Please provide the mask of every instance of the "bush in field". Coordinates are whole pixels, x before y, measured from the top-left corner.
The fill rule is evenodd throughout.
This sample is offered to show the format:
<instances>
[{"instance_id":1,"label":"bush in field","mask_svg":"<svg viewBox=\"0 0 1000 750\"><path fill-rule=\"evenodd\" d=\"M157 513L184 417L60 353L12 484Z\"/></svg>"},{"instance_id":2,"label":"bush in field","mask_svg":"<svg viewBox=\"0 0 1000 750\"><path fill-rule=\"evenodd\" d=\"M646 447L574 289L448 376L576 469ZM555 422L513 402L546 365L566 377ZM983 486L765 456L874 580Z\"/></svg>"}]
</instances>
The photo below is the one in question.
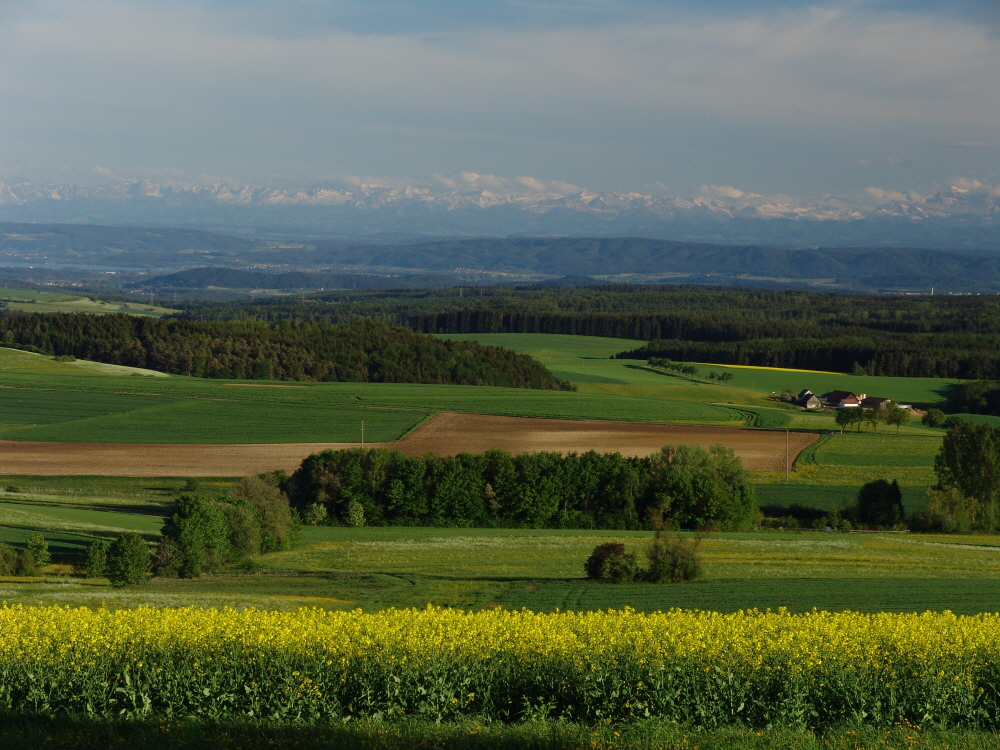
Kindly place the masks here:
<instances>
[{"instance_id":1,"label":"bush in field","mask_svg":"<svg viewBox=\"0 0 1000 750\"><path fill-rule=\"evenodd\" d=\"M109 550L107 560L107 577L114 586L121 587L145 582L151 575L151 558L149 548L145 541L138 533L128 532L118 537L112 544Z\"/></svg>"},{"instance_id":2,"label":"bush in field","mask_svg":"<svg viewBox=\"0 0 1000 750\"><path fill-rule=\"evenodd\" d=\"M634 580L639 572L638 565L634 555L627 553L624 544L618 543L605 543L595 547L591 555L583 564L589 578L597 580L609 580L615 583L622 583Z\"/></svg>"},{"instance_id":3,"label":"bush in field","mask_svg":"<svg viewBox=\"0 0 1000 750\"><path fill-rule=\"evenodd\" d=\"M43 535L39 534L31 535L27 540L25 544L27 552L31 554L36 564L40 568L46 566L51 562L51 555L49 551L48 544Z\"/></svg>"},{"instance_id":4,"label":"bush in field","mask_svg":"<svg viewBox=\"0 0 1000 750\"><path fill-rule=\"evenodd\" d=\"M862 523L884 527L892 527L901 524L904 519L904 507L902 502L901 491L897 480L889 481L881 479L866 483L860 488L857 498L857 508L858 518Z\"/></svg>"},{"instance_id":5,"label":"bush in field","mask_svg":"<svg viewBox=\"0 0 1000 750\"><path fill-rule=\"evenodd\" d=\"M89 578L98 578L107 576L107 568L108 560L111 544L108 540L99 539L92 542L87 548L84 559L80 567L85 576Z\"/></svg>"},{"instance_id":6,"label":"bush in field","mask_svg":"<svg viewBox=\"0 0 1000 750\"><path fill-rule=\"evenodd\" d=\"M0 544L0 575L13 576L32 576L37 574L39 566L29 550L18 550L6 544Z\"/></svg>"}]
</instances>

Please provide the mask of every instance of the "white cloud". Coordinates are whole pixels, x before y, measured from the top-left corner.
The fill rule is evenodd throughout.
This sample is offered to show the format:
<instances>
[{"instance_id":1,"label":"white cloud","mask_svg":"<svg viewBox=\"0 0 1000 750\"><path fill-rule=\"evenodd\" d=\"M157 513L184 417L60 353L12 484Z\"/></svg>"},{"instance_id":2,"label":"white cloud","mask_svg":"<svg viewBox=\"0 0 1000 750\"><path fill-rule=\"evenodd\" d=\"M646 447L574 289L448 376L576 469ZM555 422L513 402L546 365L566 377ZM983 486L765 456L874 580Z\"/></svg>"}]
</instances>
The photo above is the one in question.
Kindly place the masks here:
<instances>
[{"instance_id":1,"label":"white cloud","mask_svg":"<svg viewBox=\"0 0 1000 750\"><path fill-rule=\"evenodd\" d=\"M925 203L928 198L913 191L905 192L881 189L874 187L866 187L865 192L866 196L879 205L893 201L905 203Z\"/></svg>"},{"instance_id":2,"label":"white cloud","mask_svg":"<svg viewBox=\"0 0 1000 750\"><path fill-rule=\"evenodd\" d=\"M949 181L949 186L953 191L964 194L969 193L982 193L994 197L1000 197L1000 185L992 185L984 183L977 179L959 177Z\"/></svg>"}]
</instances>

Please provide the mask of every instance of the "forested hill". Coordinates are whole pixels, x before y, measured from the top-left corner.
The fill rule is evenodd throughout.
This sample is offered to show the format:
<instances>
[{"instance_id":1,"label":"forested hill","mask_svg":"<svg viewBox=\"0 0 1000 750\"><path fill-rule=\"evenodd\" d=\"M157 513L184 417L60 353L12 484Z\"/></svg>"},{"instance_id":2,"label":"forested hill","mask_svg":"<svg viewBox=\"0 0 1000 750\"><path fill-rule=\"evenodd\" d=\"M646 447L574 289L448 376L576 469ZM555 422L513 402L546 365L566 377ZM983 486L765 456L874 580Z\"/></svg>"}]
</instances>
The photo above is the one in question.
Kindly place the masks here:
<instances>
[{"instance_id":1,"label":"forested hill","mask_svg":"<svg viewBox=\"0 0 1000 750\"><path fill-rule=\"evenodd\" d=\"M915 289L933 286L955 290L1000 290L1000 254L972 253L900 248L779 248L756 245L734 246L629 237L621 238L561 238L474 239L369 248L330 247L340 263L445 270L466 266L490 271L523 270L549 274L607 275L612 274L685 274L799 280L828 280L845 287Z\"/></svg>"},{"instance_id":2,"label":"forested hill","mask_svg":"<svg viewBox=\"0 0 1000 750\"><path fill-rule=\"evenodd\" d=\"M486 385L557 390L571 388L531 358L499 347L483 346L473 342L447 341L370 320L360 320L341 326L318 323L292 322L270 324L257 320L206 322L156 319L118 314L100 316L77 313L31 314L3 311L0 315L0 342L55 355L67 355L101 362L154 369L173 374L213 378Z\"/></svg>"},{"instance_id":3,"label":"forested hill","mask_svg":"<svg viewBox=\"0 0 1000 750\"><path fill-rule=\"evenodd\" d=\"M225 267L201 267L147 279L143 282L144 286L156 289L202 289L208 287L218 287L236 289L315 290L330 289L390 289L419 287L431 284L448 285L454 282L454 278L440 275L406 274L387 275L352 273L337 274L294 271L282 273L260 273Z\"/></svg>"}]
</instances>

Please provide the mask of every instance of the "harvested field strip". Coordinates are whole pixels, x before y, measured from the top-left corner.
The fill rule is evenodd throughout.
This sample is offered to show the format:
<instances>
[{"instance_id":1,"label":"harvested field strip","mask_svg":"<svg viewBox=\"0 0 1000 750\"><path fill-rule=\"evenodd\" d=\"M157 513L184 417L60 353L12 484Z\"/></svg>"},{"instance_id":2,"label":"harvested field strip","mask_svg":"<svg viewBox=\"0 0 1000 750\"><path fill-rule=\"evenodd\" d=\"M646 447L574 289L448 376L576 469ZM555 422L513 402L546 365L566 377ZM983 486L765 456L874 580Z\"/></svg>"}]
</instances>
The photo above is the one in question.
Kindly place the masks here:
<instances>
[{"instance_id":1,"label":"harvested field strip","mask_svg":"<svg viewBox=\"0 0 1000 750\"><path fill-rule=\"evenodd\" d=\"M433 417L396 443L371 443L380 447L397 449L410 456L432 452L442 455L500 449L514 453L531 452L618 452L628 455L648 455L669 444L725 445L735 450L749 470L778 471L784 469L786 433L726 428L567 420L554 420L448 413ZM307 455L322 450L358 447L360 443L195 444L160 446L144 444L13 442L1 443L8 473L36 475L203 476L235 476L277 469L294 470ZM792 462L800 451L818 438L813 433L790 433L789 455ZM424 415L406 411L415 421Z\"/></svg>"}]
</instances>

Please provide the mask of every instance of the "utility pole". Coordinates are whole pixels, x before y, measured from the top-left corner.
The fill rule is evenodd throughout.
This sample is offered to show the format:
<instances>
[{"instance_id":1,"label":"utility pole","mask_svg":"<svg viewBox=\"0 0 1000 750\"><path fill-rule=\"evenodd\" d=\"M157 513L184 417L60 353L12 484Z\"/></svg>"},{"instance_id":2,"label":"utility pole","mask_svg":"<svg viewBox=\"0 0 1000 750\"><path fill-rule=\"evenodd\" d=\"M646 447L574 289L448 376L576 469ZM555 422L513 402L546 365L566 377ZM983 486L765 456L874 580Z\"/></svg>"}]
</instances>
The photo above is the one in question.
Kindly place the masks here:
<instances>
[{"instance_id":1,"label":"utility pole","mask_svg":"<svg viewBox=\"0 0 1000 750\"><path fill-rule=\"evenodd\" d=\"M789 480L789 431L790 430L786 429L786 449L785 462L786 484Z\"/></svg>"},{"instance_id":2,"label":"utility pole","mask_svg":"<svg viewBox=\"0 0 1000 750\"><path fill-rule=\"evenodd\" d=\"M361 423L361 446L363 447L365 442L364 435L364 420L362 420Z\"/></svg>"}]
</instances>

